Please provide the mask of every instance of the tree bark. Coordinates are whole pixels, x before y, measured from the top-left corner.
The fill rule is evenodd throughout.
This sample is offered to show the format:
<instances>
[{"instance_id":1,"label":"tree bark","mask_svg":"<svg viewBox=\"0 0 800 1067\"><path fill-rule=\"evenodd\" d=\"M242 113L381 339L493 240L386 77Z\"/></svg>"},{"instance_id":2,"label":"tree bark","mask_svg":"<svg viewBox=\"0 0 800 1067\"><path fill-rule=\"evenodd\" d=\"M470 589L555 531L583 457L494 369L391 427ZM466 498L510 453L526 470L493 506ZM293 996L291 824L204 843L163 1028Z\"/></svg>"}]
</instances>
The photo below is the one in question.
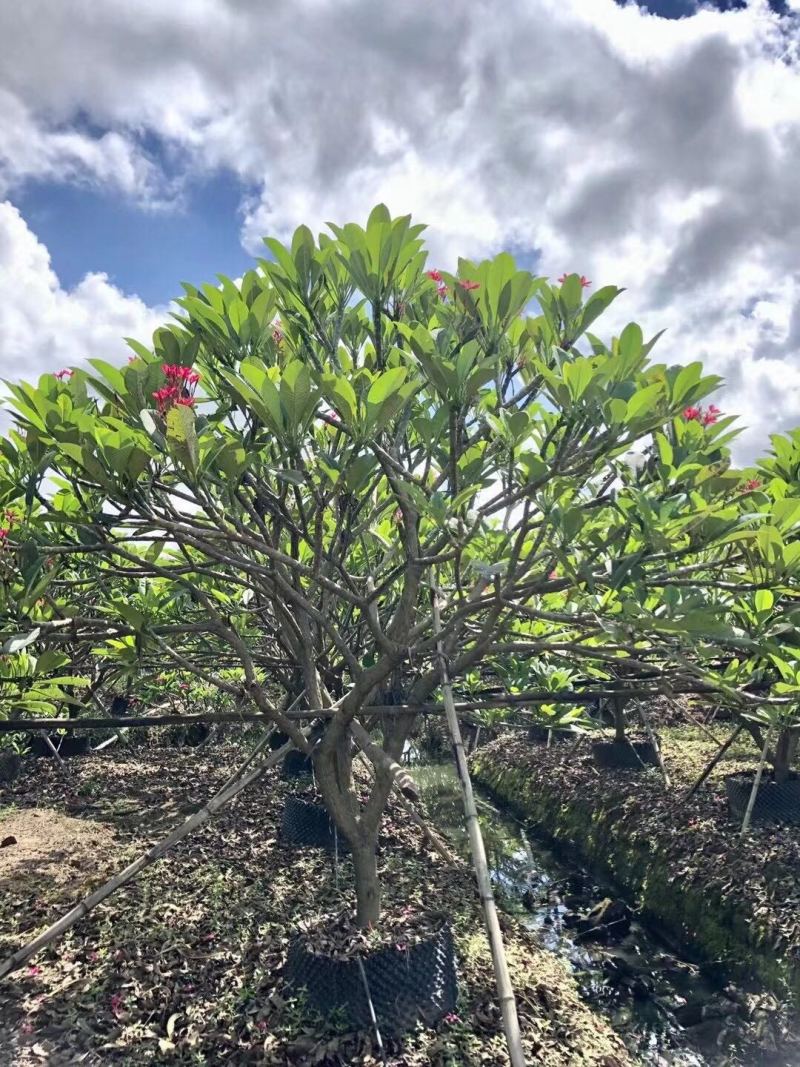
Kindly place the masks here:
<instances>
[{"instance_id":1,"label":"tree bark","mask_svg":"<svg viewBox=\"0 0 800 1067\"><path fill-rule=\"evenodd\" d=\"M800 733L797 728L785 727L780 732L776 746L773 761L775 781L779 783L786 782L791 773L793 759L795 754Z\"/></svg>"},{"instance_id":2,"label":"tree bark","mask_svg":"<svg viewBox=\"0 0 800 1067\"><path fill-rule=\"evenodd\" d=\"M613 709L615 729L615 741L618 743L625 743L627 739L626 734L626 718L624 709L625 701L616 696L613 701Z\"/></svg>"},{"instance_id":3,"label":"tree bark","mask_svg":"<svg viewBox=\"0 0 800 1067\"><path fill-rule=\"evenodd\" d=\"M380 885L378 875L375 842L364 844L360 842L356 844L350 842L354 872L357 908L356 921L361 928L370 928L376 926L380 918L381 902Z\"/></svg>"}]
</instances>

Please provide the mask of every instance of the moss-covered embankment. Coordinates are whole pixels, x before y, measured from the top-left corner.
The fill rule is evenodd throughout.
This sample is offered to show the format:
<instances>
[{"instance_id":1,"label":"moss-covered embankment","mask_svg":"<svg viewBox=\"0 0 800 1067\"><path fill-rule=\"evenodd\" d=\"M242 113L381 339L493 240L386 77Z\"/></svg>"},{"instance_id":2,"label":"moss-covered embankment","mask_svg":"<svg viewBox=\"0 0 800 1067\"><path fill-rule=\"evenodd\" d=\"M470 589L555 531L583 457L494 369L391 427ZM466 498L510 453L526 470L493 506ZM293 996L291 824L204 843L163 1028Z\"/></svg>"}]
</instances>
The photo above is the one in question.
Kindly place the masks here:
<instances>
[{"instance_id":1,"label":"moss-covered embankment","mask_svg":"<svg viewBox=\"0 0 800 1067\"><path fill-rule=\"evenodd\" d=\"M749 765L750 753L736 747L701 792L687 802L681 798L715 748L713 743L688 730L669 730L662 741L673 787L667 792L658 771L637 772L601 771L594 767L586 745L583 755L532 744L520 738L503 738L479 750L472 758L473 776L543 836L569 850L594 871L607 878L651 920L700 959L720 962L732 975L752 974L778 995L800 998L800 828L757 829L742 838L728 815L721 777Z\"/></svg>"}]
</instances>

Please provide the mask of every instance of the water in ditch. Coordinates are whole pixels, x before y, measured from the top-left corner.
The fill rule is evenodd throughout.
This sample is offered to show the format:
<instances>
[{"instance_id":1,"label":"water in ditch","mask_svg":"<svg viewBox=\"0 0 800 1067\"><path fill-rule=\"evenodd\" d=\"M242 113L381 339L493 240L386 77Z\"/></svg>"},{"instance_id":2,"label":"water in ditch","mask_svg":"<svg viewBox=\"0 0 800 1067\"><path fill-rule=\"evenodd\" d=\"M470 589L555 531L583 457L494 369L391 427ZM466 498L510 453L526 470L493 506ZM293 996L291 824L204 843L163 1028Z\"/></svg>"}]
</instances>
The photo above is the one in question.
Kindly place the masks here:
<instances>
[{"instance_id":1,"label":"water in ditch","mask_svg":"<svg viewBox=\"0 0 800 1067\"><path fill-rule=\"evenodd\" d=\"M598 941L579 919L604 899L614 900L614 892L575 864L565 861L524 829L523 825L476 787L476 799L499 907L515 913L537 932L544 947L562 957L574 973L583 998L606 1015L639 1063L661 1067L720 1067L739 1063L751 1067L795 1067L800 1061L780 1052L773 1054L753 1042L752 992L705 973L701 967L672 950L657 932L626 916L617 923L613 937ZM414 776L435 824L465 854L468 850L460 789L453 765L415 763ZM770 1020L768 1011L763 1024L769 1030ZM614 901L620 915L624 907Z\"/></svg>"}]
</instances>

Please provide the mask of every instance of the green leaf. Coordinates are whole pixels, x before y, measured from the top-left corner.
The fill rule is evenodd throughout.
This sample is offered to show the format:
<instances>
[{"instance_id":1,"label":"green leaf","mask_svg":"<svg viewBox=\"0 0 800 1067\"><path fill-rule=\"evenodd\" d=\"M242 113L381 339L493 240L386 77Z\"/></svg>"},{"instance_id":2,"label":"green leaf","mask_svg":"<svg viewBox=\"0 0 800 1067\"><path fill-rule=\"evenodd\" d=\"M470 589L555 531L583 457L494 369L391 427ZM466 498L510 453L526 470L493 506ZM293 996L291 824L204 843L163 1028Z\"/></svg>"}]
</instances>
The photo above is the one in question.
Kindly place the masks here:
<instances>
[{"instance_id":1,"label":"green leaf","mask_svg":"<svg viewBox=\"0 0 800 1067\"><path fill-rule=\"evenodd\" d=\"M774 596L771 590L767 589L760 589L755 592L754 603L757 612L770 612L774 603Z\"/></svg>"},{"instance_id":2,"label":"green leaf","mask_svg":"<svg viewBox=\"0 0 800 1067\"><path fill-rule=\"evenodd\" d=\"M397 367L383 372L372 384L367 395L367 404L379 406L403 384L408 373L404 367Z\"/></svg>"},{"instance_id":3,"label":"green leaf","mask_svg":"<svg viewBox=\"0 0 800 1067\"><path fill-rule=\"evenodd\" d=\"M199 450L195 427L195 416L192 408L184 405L176 405L168 411L166 421L167 431L166 435L168 442L176 446L179 454L191 471L196 471L199 459Z\"/></svg>"}]
</instances>

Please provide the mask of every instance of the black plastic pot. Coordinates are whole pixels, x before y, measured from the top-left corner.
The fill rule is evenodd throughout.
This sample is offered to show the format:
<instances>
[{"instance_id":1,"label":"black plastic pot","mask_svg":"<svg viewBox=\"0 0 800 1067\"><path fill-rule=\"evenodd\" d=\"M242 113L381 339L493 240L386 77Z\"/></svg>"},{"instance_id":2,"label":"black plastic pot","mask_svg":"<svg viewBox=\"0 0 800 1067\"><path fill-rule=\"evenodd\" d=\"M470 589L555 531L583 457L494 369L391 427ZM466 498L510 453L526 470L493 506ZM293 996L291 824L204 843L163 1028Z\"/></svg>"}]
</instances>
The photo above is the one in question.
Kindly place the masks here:
<instances>
[{"instance_id":1,"label":"black plastic pot","mask_svg":"<svg viewBox=\"0 0 800 1067\"><path fill-rule=\"evenodd\" d=\"M752 811L751 820L757 823L779 825L800 825L800 776L794 775L786 781L779 784L769 777L762 778ZM743 819L754 782L755 772L741 772L725 778L725 785L730 811L738 820Z\"/></svg>"},{"instance_id":2,"label":"black plastic pot","mask_svg":"<svg viewBox=\"0 0 800 1067\"><path fill-rule=\"evenodd\" d=\"M307 777L311 777L313 773L313 763L311 758L298 750L292 750L283 758L281 769L281 777L284 779L291 779Z\"/></svg>"},{"instance_id":3,"label":"black plastic pot","mask_svg":"<svg viewBox=\"0 0 800 1067\"><path fill-rule=\"evenodd\" d=\"M281 820L280 837L283 842L300 847L320 847L332 852L338 849L339 854L349 851L349 845L341 835L337 835L336 829L325 808L321 805L290 796L286 800Z\"/></svg>"},{"instance_id":4,"label":"black plastic pot","mask_svg":"<svg viewBox=\"0 0 800 1067\"><path fill-rule=\"evenodd\" d=\"M649 766L659 766L655 748L649 741L624 742L616 741L595 741L592 745L592 757L596 766L603 769L622 769L641 770Z\"/></svg>"},{"instance_id":5,"label":"black plastic pot","mask_svg":"<svg viewBox=\"0 0 800 1067\"><path fill-rule=\"evenodd\" d=\"M363 977L357 959L340 960L317 954L306 948L302 938L295 938L289 947L285 972L287 983L293 988L306 990L309 1006L324 1015L341 1011L352 1026L369 1030L372 1026L364 975L380 1029L388 1033L402 1033L422 1021L431 1026L444 1015L456 1011L457 985L453 939L450 927L445 924L441 930L425 941L407 948L387 947L362 957Z\"/></svg>"},{"instance_id":6,"label":"black plastic pot","mask_svg":"<svg viewBox=\"0 0 800 1067\"><path fill-rule=\"evenodd\" d=\"M282 732L275 730L269 738L268 746L271 751L274 751L280 748L289 741L288 735Z\"/></svg>"},{"instance_id":7,"label":"black plastic pot","mask_svg":"<svg viewBox=\"0 0 800 1067\"><path fill-rule=\"evenodd\" d=\"M534 743L547 744L548 740L548 735L552 734L551 744L560 743L564 742L569 736L564 730L550 730L544 726L535 725L528 728L526 735L527 740Z\"/></svg>"},{"instance_id":8,"label":"black plastic pot","mask_svg":"<svg viewBox=\"0 0 800 1067\"><path fill-rule=\"evenodd\" d=\"M0 784L9 783L13 781L17 776L19 772L21 764L20 757L14 752L0 752Z\"/></svg>"},{"instance_id":9,"label":"black plastic pot","mask_svg":"<svg viewBox=\"0 0 800 1067\"><path fill-rule=\"evenodd\" d=\"M62 737L58 735L51 735L50 740L57 750L62 759L86 754L90 751L91 742L89 737L69 735ZM30 751L32 755L40 757L48 757L52 756L51 750L46 743L44 738L40 736L34 736L30 742Z\"/></svg>"}]
</instances>

